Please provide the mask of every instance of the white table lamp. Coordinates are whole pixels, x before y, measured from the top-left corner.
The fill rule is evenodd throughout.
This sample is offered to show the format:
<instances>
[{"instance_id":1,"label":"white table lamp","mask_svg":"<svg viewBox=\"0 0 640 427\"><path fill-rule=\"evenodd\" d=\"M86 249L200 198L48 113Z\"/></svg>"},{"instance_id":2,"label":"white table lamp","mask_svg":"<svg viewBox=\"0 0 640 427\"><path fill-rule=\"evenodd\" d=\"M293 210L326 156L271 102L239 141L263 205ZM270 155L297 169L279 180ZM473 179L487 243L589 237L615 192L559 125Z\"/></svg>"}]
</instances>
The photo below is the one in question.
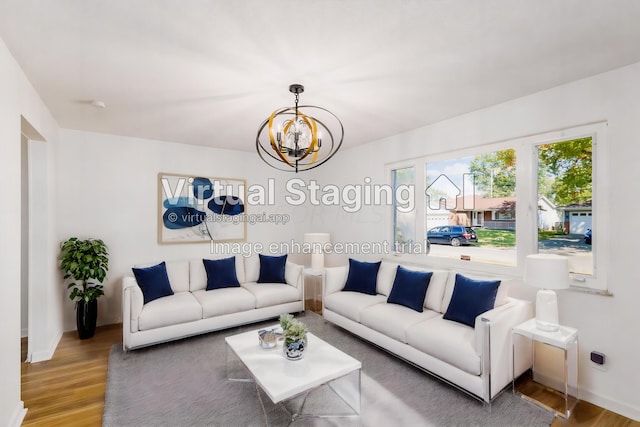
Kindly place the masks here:
<instances>
[{"instance_id":1,"label":"white table lamp","mask_svg":"<svg viewBox=\"0 0 640 427\"><path fill-rule=\"evenodd\" d=\"M566 257L549 254L535 254L526 256L524 281L527 285L541 289L537 292L536 303L536 327L541 330L553 332L559 330L557 297L554 290L559 289L567 289L569 286L569 275L568 260Z\"/></svg>"},{"instance_id":2,"label":"white table lamp","mask_svg":"<svg viewBox=\"0 0 640 427\"><path fill-rule=\"evenodd\" d=\"M331 242L330 233L304 233L304 242L311 245L311 266L312 270L317 271L322 271L324 268L324 257L323 246Z\"/></svg>"}]
</instances>

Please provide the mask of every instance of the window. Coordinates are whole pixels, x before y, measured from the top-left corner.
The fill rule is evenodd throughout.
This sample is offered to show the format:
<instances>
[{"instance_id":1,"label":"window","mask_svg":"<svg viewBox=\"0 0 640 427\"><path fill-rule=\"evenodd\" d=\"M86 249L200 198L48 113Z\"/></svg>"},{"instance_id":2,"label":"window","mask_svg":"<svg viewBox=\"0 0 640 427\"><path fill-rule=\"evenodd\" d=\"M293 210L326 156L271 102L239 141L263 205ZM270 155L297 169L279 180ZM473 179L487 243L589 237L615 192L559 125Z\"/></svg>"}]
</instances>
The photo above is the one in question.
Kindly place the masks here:
<instances>
[{"instance_id":1,"label":"window","mask_svg":"<svg viewBox=\"0 0 640 427\"><path fill-rule=\"evenodd\" d=\"M476 154L471 156L464 156L435 161L428 161L425 166L426 183L425 192L426 197L425 218L428 239L431 244L431 255L448 258L477 262L515 266L517 258L515 239L516 207L515 203L516 179L516 160L514 148ZM442 229L433 228L442 225L463 227L446 227Z\"/></svg>"},{"instance_id":2,"label":"window","mask_svg":"<svg viewBox=\"0 0 640 427\"><path fill-rule=\"evenodd\" d=\"M398 252L408 252L409 248L416 240L416 229L415 224L416 212L413 200L408 200L407 195L413 196L413 191L409 191L415 185L414 171L414 167L409 167L392 170L392 176L394 200L393 210L394 250Z\"/></svg>"},{"instance_id":3,"label":"window","mask_svg":"<svg viewBox=\"0 0 640 427\"><path fill-rule=\"evenodd\" d=\"M428 264L438 267L476 270L482 272L522 276L526 255L540 252L564 255L570 257L571 286L599 291L607 291L607 268L606 257L609 240L598 236L608 236L607 210L605 181L597 176L607 177L608 157L605 140L607 123L597 123L548 133L529 136L443 154L435 154L386 166L395 188L404 184L416 185L414 211L403 211L397 202L393 208L393 223L387 227L393 230L393 239L400 249L408 242L428 238L431 243ZM424 254L409 255L396 248L402 257L415 262L426 259ZM442 227L450 227L445 233Z\"/></svg>"},{"instance_id":4,"label":"window","mask_svg":"<svg viewBox=\"0 0 640 427\"><path fill-rule=\"evenodd\" d=\"M537 145L538 203L538 252L557 254L568 257L570 272L583 275L593 275L592 229L593 219L592 211L593 189L592 171L593 149L591 136L571 140Z\"/></svg>"}]
</instances>

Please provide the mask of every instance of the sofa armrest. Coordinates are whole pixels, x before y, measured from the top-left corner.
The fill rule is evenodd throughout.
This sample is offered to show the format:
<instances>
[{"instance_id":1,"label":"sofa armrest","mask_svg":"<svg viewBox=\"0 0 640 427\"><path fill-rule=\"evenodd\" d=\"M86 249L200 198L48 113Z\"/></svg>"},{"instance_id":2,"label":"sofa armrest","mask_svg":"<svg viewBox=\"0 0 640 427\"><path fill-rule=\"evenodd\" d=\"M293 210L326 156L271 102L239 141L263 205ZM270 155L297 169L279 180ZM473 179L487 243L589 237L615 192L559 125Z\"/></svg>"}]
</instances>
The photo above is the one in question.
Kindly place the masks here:
<instances>
[{"instance_id":1,"label":"sofa armrest","mask_svg":"<svg viewBox=\"0 0 640 427\"><path fill-rule=\"evenodd\" d=\"M323 298L333 293L341 291L344 287L348 274L349 266L341 266L339 267L325 268L325 273L323 293Z\"/></svg>"},{"instance_id":2,"label":"sofa armrest","mask_svg":"<svg viewBox=\"0 0 640 427\"><path fill-rule=\"evenodd\" d=\"M123 313L122 317L123 321L123 330L133 333L138 331L138 320L144 304L144 298L141 290L133 276L125 276L123 279L123 299L122 301Z\"/></svg>"},{"instance_id":3,"label":"sofa armrest","mask_svg":"<svg viewBox=\"0 0 640 427\"><path fill-rule=\"evenodd\" d=\"M533 317L533 302L508 297L507 303L486 312L477 317L475 323L476 352L482 359L482 374L486 381L490 378L489 390L485 390L485 400L492 398L511 381L513 376L512 365L513 356L511 331L513 327Z\"/></svg>"},{"instance_id":4,"label":"sofa armrest","mask_svg":"<svg viewBox=\"0 0 640 427\"><path fill-rule=\"evenodd\" d=\"M303 270L305 268L301 265L289 262L287 262L285 266L285 278L288 284L298 289L300 298L304 302Z\"/></svg>"}]
</instances>

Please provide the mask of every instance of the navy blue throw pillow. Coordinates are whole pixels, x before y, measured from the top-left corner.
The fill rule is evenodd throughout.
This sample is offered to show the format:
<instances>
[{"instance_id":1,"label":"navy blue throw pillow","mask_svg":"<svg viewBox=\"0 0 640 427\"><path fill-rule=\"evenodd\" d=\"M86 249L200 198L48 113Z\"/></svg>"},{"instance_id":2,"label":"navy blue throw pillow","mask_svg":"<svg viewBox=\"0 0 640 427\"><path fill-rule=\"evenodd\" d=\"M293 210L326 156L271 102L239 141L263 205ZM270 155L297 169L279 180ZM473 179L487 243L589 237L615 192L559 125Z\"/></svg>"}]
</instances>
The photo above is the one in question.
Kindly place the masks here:
<instances>
[{"instance_id":1,"label":"navy blue throw pillow","mask_svg":"<svg viewBox=\"0 0 640 427\"><path fill-rule=\"evenodd\" d=\"M166 268L166 263L164 262L154 266L143 268L131 268L138 284L142 291L145 304L156 299L174 294L170 284Z\"/></svg>"},{"instance_id":2,"label":"navy blue throw pillow","mask_svg":"<svg viewBox=\"0 0 640 427\"><path fill-rule=\"evenodd\" d=\"M497 291L501 280L489 281L473 280L460 274L456 274L455 284L450 304L443 318L461 323L473 327L475 326L475 318L479 315L494 308Z\"/></svg>"},{"instance_id":3,"label":"navy blue throw pillow","mask_svg":"<svg viewBox=\"0 0 640 427\"><path fill-rule=\"evenodd\" d=\"M349 258L349 270L347 279L343 291L352 291L359 292L371 295L376 295L376 284L378 271L382 262L363 262Z\"/></svg>"},{"instance_id":4,"label":"navy blue throw pillow","mask_svg":"<svg viewBox=\"0 0 640 427\"><path fill-rule=\"evenodd\" d=\"M207 291L215 289L231 287L239 287L240 285L237 277L235 263L235 257L229 257L229 258L213 260L203 259L203 263L207 274L207 284L206 289Z\"/></svg>"},{"instance_id":5,"label":"navy blue throw pillow","mask_svg":"<svg viewBox=\"0 0 640 427\"><path fill-rule=\"evenodd\" d=\"M259 253L260 267L259 277L257 281L259 283L287 283L285 277L285 270L287 255L279 256L266 256Z\"/></svg>"},{"instance_id":6,"label":"navy blue throw pillow","mask_svg":"<svg viewBox=\"0 0 640 427\"><path fill-rule=\"evenodd\" d=\"M410 270L398 265L392 289L388 297L387 302L403 305L418 312L423 312L423 306L428 286L433 273L432 272L416 271Z\"/></svg>"}]
</instances>

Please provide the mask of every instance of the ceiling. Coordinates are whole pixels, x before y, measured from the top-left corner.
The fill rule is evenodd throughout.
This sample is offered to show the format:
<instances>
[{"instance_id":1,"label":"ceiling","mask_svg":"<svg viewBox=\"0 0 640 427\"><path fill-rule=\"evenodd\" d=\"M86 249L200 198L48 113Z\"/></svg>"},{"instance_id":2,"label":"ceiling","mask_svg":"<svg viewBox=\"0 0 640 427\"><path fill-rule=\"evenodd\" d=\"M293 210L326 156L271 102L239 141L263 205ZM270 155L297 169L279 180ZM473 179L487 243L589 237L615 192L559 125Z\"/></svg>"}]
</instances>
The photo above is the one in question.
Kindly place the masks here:
<instances>
[{"instance_id":1,"label":"ceiling","mask_svg":"<svg viewBox=\"0 0 640 427\"><path fill-rule=\"evenodd\" d=\"M66 128L241 150L254 150L257 127L276 108L293 104L289 83L306 85L300 103L324 106L341 118L345 129L344 147L354 146L602 72L640 61L640 0L358 0L109 0L0 0L0 35L58 122ZM91 105L92 99L106 102L104 110Z\"/></svg>"}]
</instances>

